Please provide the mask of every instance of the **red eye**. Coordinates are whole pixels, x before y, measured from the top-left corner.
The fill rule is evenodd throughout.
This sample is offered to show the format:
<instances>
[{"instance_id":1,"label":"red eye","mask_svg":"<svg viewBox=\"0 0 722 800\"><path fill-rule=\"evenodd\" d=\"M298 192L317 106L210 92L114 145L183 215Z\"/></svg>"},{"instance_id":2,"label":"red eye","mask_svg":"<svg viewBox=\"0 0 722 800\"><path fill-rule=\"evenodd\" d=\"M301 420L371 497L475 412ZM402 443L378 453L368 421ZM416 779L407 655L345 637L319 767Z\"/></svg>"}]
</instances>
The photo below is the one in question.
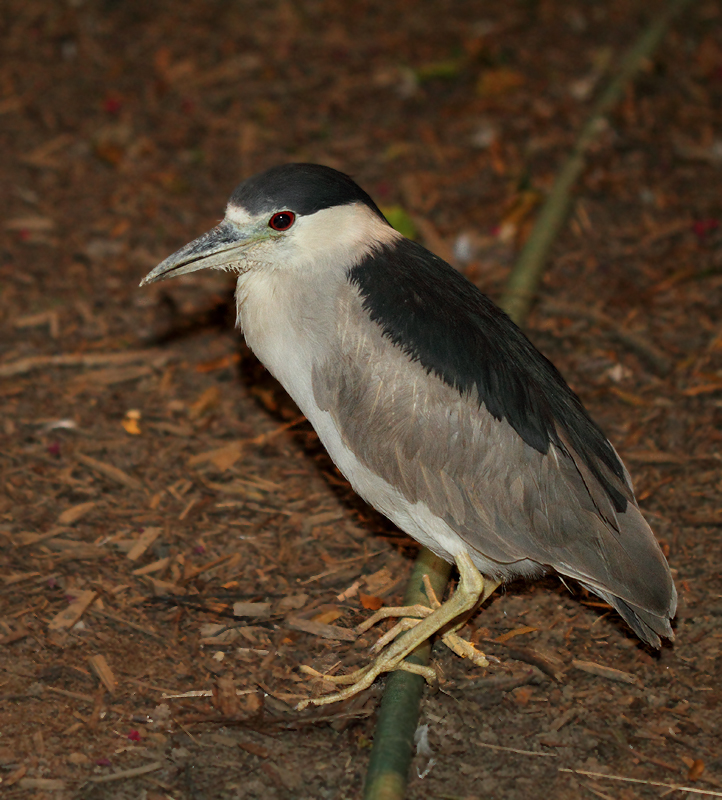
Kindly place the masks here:
<instances>
[{"instance_id":1,"label":"red eye","mask_svg":"<svg viewBox=\"0 0 722 800\"><path fill-rule=\"evenodd\" d=\"M295 220L295 213L288 211L282 211L274 214L269 221L269 227L278 231L284 231L289 229L293 224Z\"/></svg>"}]
</instances>

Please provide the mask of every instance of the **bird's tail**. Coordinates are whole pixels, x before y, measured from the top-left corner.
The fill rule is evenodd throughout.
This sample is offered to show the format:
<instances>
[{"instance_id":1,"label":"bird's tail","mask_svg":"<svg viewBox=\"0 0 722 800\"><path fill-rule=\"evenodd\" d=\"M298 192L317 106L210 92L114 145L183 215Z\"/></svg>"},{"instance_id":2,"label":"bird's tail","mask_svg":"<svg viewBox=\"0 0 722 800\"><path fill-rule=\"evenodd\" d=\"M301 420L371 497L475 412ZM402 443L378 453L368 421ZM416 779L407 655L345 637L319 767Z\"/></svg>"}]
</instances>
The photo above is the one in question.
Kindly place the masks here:
<instances>
[{"instance_id":1,"label":"bird's tail","mask_svg":"<svg viewBox=\"0 0 722 800\"><path fill-rule=\"evenodd\" d=\"M677 600L677 594L674 585L671 586L673 592L668 613L662 616L636 606L618 597L599 590L594 587L588 587L615 608L639 638L648 644L658 649L661 647L660 636L671 640L675 639L670 623L676 612Z\"/></svg>"}]
</instances>

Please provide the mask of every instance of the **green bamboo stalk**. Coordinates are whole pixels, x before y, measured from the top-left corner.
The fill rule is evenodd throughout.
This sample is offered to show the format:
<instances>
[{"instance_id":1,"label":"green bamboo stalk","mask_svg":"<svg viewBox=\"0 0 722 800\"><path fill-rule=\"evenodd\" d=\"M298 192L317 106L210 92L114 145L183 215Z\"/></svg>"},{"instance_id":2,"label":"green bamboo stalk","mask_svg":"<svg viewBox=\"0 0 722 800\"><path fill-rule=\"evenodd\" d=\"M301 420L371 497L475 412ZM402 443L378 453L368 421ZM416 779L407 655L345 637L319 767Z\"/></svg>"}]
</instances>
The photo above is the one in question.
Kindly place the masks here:
<instances>
[{"instance_id":1,"label":"green bamboo stalk","mask_svg":"<svg viewBox=\"0 0 722 800\"><path fill-rule=\"evenodd\" d=\"M389 673L379 711L372 751L365 784L365 800L398 800L404 797L408 769L414 754L414 735L417 728L420 711L420 703L425 681L421 675L398 670ZM427 574L436 596L442 598L453 566L423 547L415 562L404 599L403 605L430 605L423 583L423 576ZM431 656L432 640L427 640L417 647L405 660L415 664L428 665Z\"/></svg>"},{"instance_id":2,"label":"green bamboo stalk","mask_svg":"<svg viewBox=\"0 0 722 800\"><path fill-rule=\"evenodd\" d=\"M603 121L622 96L625 89L644 61L653 54L672 20L691 0L672 0L665 10L628 51L616 76L599 97L566 163L560 172L510 276L500 304L517 324L523 325L537 291L550 250L566 219L571 203L571 191L583 169L588 148L603 127ZM414 753L414 736L418 723L424 680L422 676L402 671L389 673L379 712L364 792L364 800L403 800L408 780L408 772ZM423 547L414 566L404 599L404 605L429 604L422 582L423 574L428 575L437 597L443 597L452 566ZM430 661L432 642L427 640L406 658L413 663L427 665Z\"/></svg>"}]
</instances>

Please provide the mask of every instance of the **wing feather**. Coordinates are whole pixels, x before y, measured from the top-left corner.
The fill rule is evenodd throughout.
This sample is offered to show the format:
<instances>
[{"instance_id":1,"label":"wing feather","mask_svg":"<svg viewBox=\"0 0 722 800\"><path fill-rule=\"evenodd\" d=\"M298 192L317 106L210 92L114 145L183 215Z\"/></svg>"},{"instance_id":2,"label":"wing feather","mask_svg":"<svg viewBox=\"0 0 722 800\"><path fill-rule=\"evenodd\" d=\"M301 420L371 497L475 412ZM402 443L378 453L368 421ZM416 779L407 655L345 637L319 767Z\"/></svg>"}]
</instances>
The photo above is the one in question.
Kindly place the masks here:
<instances>
[{"instance_id":1,"label":"wing feather","mask_svg":"<svg viewBox=\"0 0 722 800\"><path fill-rule=\"evenodd\" d=\"M401 348L390 343L379 326L369 325L359 298L352 293L339 298L340 352L330 352L313 370L313 385L316 402L333 417L344 441L366 467L395 487L407 501L412 517L417 504L424 504L434 516L448 525L480 563L498 563L496 578L528 573L530 562L577 579L616 606L642 639L657 645L658 634L670 636L669 618L673 615L677 597L666 562L651 530L638 510L627 472L620 469L621 478L599 459L594 464L601 480L572 445L561 420L556 420L558 444L551 443L545 454L526 443L506 420L495 418L471 391L463 393L428 372ZM602 481L629 501L621 513Z\"/></svg>"}]
</instances>

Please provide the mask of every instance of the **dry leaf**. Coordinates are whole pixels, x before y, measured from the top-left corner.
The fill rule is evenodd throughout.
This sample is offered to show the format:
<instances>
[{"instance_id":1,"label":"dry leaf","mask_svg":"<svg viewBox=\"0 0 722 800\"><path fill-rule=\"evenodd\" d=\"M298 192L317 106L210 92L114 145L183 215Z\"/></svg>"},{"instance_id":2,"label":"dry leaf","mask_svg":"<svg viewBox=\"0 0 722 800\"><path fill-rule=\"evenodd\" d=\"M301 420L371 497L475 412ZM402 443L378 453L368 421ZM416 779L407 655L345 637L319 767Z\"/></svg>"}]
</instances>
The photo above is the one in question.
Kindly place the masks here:
<instances>
[{"instance_id":1,"label":"dry leaf","mask_svg":"<svg viewBox=\"0 0 722 800\"><path fill-rule=\"evenodd\" d=\"M141 412L136 409L131 409L127 411L125 416L121 423L126 432L131 435L139 435L141 431L139 424L141 417Z\"/></svg>"},{"instance_id":2,"label":"dry leaf","mask_svg":"<svg viewBox=\"0 0 722 800\"><path fill-rule=\"evenodd\" d=\"M340 618L344 613L338 609L329 609L313 617L313 621L322 624L329 624Z\"/></svg>"},{"instance_id":3,"label":"dry leaf","mask_svg":"<svg viewBox=\"0 0 722 800\"><path fill-rule=\"evenodd\" d=\"M361 593L359 597L361 604L364 609L376 611L380 609L385 604L382 598L372 595L368 595Z\"/></svg>"},{"instance_id":4,"label":"dry leaf","mask_svg":"<svg viewBox=\"0 0 722 800\"><path fill-rule=\"evenodd\" d=\"M701 776L705 769L705 762L701 759L695 759L691 765L689 765L688 779L690 782L694 782L698 780Z\"/></svg>"}]
</instances>

